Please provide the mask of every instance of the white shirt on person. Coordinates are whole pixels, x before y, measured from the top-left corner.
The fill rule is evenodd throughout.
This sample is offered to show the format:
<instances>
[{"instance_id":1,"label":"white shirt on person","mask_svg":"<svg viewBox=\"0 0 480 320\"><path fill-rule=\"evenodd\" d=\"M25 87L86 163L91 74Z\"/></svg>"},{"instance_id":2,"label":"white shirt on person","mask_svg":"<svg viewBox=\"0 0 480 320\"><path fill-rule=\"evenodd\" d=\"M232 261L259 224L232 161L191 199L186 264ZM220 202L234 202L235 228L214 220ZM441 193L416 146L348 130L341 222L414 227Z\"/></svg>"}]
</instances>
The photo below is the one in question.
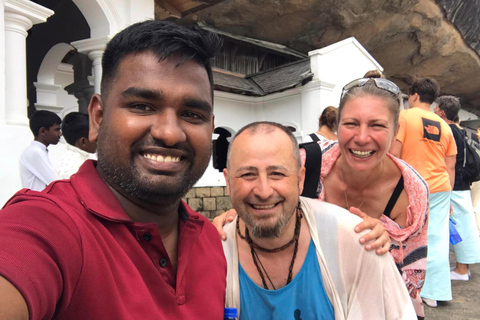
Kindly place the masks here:
<instances>
[{"instance_id":1,"label":"white shirt on person","mask_svg":"<svg viewBox=\"0 0 480 320\"><path fill-rule=\"evenodd\" d=\"M47 147L43 143L34 140L23 152L20 157L20 173L23 188L28 188L32 190L40 191L44 189L47 185L53 181L54 177L54 171L48 155Z\"/></svg>"},{"instance_id":2,"label":"white shirt on person","mask_svg":"<svg viewBox=\"0 0 480 320\"><path fill-rule=\"evenodd\" d=\"M67 144L65 153L62 156L59 162L56 164L55 169L54 180L63 179L70 179L71 175L77 172L80 167L86 160L90 159L94 159L93 154L89 153L78 148L74 146Z\"/></svg>"}]
</instances>

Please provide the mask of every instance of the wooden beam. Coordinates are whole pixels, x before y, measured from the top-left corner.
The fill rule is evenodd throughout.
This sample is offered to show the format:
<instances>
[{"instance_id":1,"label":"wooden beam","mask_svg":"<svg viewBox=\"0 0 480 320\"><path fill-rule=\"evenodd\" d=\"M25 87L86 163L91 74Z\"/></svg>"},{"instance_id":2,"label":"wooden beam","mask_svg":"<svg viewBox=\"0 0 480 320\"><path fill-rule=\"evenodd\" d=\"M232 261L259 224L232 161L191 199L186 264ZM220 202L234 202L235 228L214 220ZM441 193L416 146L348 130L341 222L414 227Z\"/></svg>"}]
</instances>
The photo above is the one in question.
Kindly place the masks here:
<instances>
[{"instance_id":1,"label":"wooden beam","mask_svg":"<svg viewBox=\"0 0 480 320\"><path fill-rule=\"evenodd\" d=\"M182 13L178 10L166 0L156 0L157 5L162 7L170 16L180 19L182 17Z\"/></svg>"}]
</instances>

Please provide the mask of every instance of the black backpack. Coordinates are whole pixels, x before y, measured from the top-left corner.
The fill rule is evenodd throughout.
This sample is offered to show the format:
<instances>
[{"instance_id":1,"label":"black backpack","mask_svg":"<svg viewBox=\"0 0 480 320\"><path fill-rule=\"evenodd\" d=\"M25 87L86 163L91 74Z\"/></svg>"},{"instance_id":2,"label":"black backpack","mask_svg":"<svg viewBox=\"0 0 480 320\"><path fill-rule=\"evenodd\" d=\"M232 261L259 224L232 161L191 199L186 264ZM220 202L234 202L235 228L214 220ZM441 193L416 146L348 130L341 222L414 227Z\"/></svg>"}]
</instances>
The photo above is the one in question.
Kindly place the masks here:
<instances>
[{"instance_id":1,"label":"black backpack","mask_svg":"<svg viewBox=\"0 0 480 320\"><path fill-rule=\"evenodd\" d=\"M305 174L305 178L303 191L301 195L305 197L313 198L317 198L317 191L320 179L322 156L322 152L320 146L317 142L320 139L313 132L310 136L314 142L309 142L300 144L299 147L305 149L306 153L306 157L305 166L306 169Z\"/></svg>"},{"instance_id":2,"label":"black backpack","mask_svg":"<svg viewBox=\"0 0 480 320\"><path fill-rule=\"evenodd\" d=\"M480 180L480 147L478 143L469 137L465 133L464 138L465 143L464 152L464 180L468 181L471 183Z\"/></svg>"}]
</instances>

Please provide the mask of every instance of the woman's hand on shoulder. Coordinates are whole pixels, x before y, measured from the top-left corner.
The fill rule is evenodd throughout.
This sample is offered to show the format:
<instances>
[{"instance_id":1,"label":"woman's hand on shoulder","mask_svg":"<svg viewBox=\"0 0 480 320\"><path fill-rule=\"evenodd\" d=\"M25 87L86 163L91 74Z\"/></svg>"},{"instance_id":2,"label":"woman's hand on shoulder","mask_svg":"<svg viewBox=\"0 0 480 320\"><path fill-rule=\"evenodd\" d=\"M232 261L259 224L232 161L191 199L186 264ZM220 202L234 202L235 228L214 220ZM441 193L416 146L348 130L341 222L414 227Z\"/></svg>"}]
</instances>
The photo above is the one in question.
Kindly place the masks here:
<instances>
[{"instance_id":1,"label":"woman's hand on shoulder","mask_svg":"<svg viewBox=\"0 0 480 320\"><path fill-rule=\"evenodd\" d=\"M365 250L369 251L374 250L376 251L377 255L382 255L389 252L390 247L391 243L390 238L386 230L381 223L379 219L372 218L357 208L351 207L349 211L363 219L364 221L359 224L354 228L355 232L359 233L366 229L371 229L370 232L362 236L359 240L361 244L365 244Z\"/></svg>"},{"instance_id":2,"label":"woman's hand on shoulder","mask_svg":"<svg viewBox=\"0 0 480 320\"><path fill-rule=\"evenodd\" d=\"M228 223L233 221L237 215L236 211L233 209L228 210L230 211L225 212L214 218L212 222L220 236L224 242L227 238L226 234L223 230L223 226Z\"/></svg>"}]
</instances>

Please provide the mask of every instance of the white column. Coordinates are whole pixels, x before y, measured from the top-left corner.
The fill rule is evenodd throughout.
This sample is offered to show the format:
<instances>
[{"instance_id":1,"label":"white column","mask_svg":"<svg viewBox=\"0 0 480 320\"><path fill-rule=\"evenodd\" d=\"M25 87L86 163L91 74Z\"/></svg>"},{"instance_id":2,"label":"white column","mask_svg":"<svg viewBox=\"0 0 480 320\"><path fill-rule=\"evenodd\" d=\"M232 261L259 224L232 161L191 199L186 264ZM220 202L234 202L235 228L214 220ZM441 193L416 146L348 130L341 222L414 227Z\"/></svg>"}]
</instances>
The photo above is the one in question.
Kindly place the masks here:
<instances>
[{"instance_id":1,"label":"white column","mask_svg":"<svg viewBox=\"0 0 480 320\"><path fill-rule=\"evenodd\" d=\"M63 106L58 105L57 97L57 93L62 87L61 85L39 82L33 82L36 88L37 96L37 101L41 101L43 103L35 103L36 110L46 110L54 112L58 114L63 110Z\"/></svg>"},{"instance_id":2,"label":"white column","mask_svg":"<svg viewBox=\"0 0 480 320\"><path fill-rule=\"evenodd\" d=\"M103 51L97 50L95 50L88 53L88 57L93 61L92 66L93 64L93 73L94 89L94 93L100 93L101 80L102 76L102 69L101 60L103 55Z\"/></svg>"},{"instance_id":3,"label":"white column","mask_svg":"<svg viewBox=\"0 0 480 320\"><path fill-rule=\"evenodd\" d=\"M20 124L24 125L28 124L27 111L26 82L26 42L27 30L31 28L33 24L29 19L20 15L8 12L5 12L5 42L6 40L5 55L6 61L5 66L6 84L5 88L6 94L6 120L8 124Z\"/></svg>"},{"instance_id":4,"label":"white column","mask_svg":"<svg viewBox=\"0 0 480 320\"><path fill-rule=\"evenodd\" d=\"M87 39L74 42L70 44L75 47L80 53L87 54L90 59L92 60L93 64L92 63L94 82L94 93L100 93L100 88L102 73L101 61L103 54L106 45L110 39L110 37L102 37L104 38Z\"/></svg>"},{"instance_id":5,"label":"white column","mask_svg":"<svg viewBox=\"0 0 480 320\"><path fill-rule=\"evenodd\" d=\"M27 110L26 68L26 43L27 31L35 24L45 22L47 18L53 14L53 11L32 2L24 0L6 0L4 17L5 21L5 103L6 106L5 115L7 124L28 125Z\"/></svg>"},{"instance_id":6,"label":"white column","mask_svg":"<svg viewBox=\"0 0 480 320\"><path fill-rule=\"evenodd\" d=\"M6 123L6 116L5 112L6 108L5 103L5 32L0 32L0 127ZM0 1L0 30L4 30L4 1ZM1 204L1 198L0 201ZM1 128L0 131L1 133Z\"/></svg>"}]
</instances>

